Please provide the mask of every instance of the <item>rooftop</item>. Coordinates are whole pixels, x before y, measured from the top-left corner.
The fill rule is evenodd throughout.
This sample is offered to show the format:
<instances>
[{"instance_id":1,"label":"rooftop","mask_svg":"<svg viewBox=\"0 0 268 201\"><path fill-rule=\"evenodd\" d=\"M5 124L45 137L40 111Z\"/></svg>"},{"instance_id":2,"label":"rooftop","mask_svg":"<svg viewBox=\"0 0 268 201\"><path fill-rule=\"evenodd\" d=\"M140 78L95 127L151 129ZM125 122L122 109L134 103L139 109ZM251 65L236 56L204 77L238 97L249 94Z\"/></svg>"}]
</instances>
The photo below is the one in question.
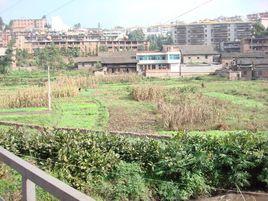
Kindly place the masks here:
<instances>
[{"instance_id":1,"label":"rooftop","mask_svg":"<svg viewBox=\"0 0 268 201\"><path fill-rule=\"evenodd\" d=\"M178 45L177 47L180 49L183 55L216 55L220 53L218 52L214 49L214 46L210 45Z\"/></svg>"}]
</instances>

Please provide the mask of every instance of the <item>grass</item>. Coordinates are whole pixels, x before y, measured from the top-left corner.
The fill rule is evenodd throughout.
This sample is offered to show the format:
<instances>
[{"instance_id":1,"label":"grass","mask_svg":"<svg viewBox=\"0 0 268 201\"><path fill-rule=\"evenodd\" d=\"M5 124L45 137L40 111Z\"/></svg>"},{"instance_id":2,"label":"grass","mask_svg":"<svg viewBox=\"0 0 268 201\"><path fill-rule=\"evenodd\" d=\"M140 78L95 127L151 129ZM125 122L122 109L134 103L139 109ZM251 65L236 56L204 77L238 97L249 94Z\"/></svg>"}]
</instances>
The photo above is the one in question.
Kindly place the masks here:
<instances>
[{"instance_id":1,"label":"grass","mask_svg":"<svg viewBox=\"0 0 268 201\"><path fill-rule=\"evenodd\" d=\"M260 102L253 99L249 99L244 97L232 95L227 94L218 92L209 92L204 94L207 95L211 97L214 97L221 100L226 100L234 104L241 105L245 107L253 108L257 108L256 107L261 109L264 108L264 104Z\"/></svg>"},{"instance_id":2,"label":"grass","mask_svg":"<svg viewBox=\"0 0 268 201\"><path fill-rule=\"evenodd\" d=\"M21 200L21 184L22 178L20 174L9 167L5 165L0 165L0 198L4 198L4 200L17 201ZM36 186L36 195L37 201L44 201L42 200L49 201L56 201L58 200L38 186Z\"/></svg>"},{"instance_id":3,"label":"grass","mask_svg":"<svg viewBox=\"0 0 268 201\"><path fill-rule=\"evenodd\" d=\"M268 130L268 81L230 81L212 76L192 78L180 78L167 79L147 78L143 79L134 77L130 78L126 76L120 77L101 77L96 79L99 83L97 87L89 88L85 85L80 93L75 97L53 98L53 113L41 113L46 109L42 107L36 108L0 109L0 113L5 113L0 116L0 120L21 122L49 126L84 128L99 130L114 130L153 133L163 133L168 132L161 122L161 115L157 110L157 101L144 101L142 96L137 102L131 95L133 88L137 88L138 95L143 95L140 90L145 86L148 90L152 86L165 92L165 99L169 99L169 101L178 101L178 94L185 94L190 97L192 102L198 103L199 99L195 94L203 94L209 102L220 102L227 111L227 113L220 109L218 115L222 118L218 129L207 126L201 130L206 130L206 132L217 129L232 130ZM0 95L5 93L6 91L11 92L28 86L14 83L12 86L0 85ZM69 76L76 77L81 74L68 72L60 76L62 77L69 73ZM152 99L158 99L157 91L152 94L146 93L155 97ZM11 76L19 77L20 73L15 73ZM40 111L40 114L30 114L30 112L37 112ZM185 128L198 129L189 127L186 122ZM28 74L21 76L30 79ZM32 82L27 83L31 86ZM204 98L203 102L206 102Z\"/></svg>"},{"instance_id":4,"label":"grass","mask_svg":"<svg viewBox=\"0 0 268 201\"><path fill-rule=\"evenodd\" d=\"M21 111L30 112L26 114L22 113L13 113L2 115L0 116L0 120L7 121L26 123L35 124L45 126L65 127L80 128L84 128L96 130L101 130L106 129L108 120L108 114L107 110L100 102L95 100L92 98L85 95L85 96L56 100L53 103L53 109L52 113L31 114L30 111L42 111L43 108L39 108L21 109ZM14 111L19 111L18 109ZM9 110L5 110L6 112Z\"/></svg>"}]
</instances>

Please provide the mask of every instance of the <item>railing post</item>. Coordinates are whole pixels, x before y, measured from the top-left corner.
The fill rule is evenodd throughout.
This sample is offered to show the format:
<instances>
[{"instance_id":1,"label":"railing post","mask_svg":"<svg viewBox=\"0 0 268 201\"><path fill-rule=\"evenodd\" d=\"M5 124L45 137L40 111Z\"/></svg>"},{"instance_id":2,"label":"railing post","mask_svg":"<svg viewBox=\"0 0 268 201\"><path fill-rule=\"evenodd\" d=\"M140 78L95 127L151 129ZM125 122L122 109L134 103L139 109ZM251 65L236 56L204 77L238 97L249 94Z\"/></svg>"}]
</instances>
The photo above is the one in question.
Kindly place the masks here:
<instances>
[{"instance_id":1,"label":"railing post","mask_svg":"<svg viewBox=\"0 0 268 201\"><path fill-rule=\"evenodd\" d=\"M22 176L22 201L36 201L36 195L35 188L35 184L24 176Z\"/></svg>"}]
</instances>

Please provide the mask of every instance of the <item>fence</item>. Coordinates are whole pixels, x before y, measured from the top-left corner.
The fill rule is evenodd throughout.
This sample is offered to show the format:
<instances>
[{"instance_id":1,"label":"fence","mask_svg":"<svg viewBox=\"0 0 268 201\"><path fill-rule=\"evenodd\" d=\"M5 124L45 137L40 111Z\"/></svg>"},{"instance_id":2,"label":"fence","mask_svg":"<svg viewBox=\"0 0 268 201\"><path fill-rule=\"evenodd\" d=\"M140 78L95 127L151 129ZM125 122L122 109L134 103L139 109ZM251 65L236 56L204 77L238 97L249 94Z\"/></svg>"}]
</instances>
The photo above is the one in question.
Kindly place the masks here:
<instances>
[{"instance_id":1,"label":"fence","mask_svg":"<svg viewBox=\"0 0 268 201\"><path fill-rule=\"evenodd\" d=\"M75 189L71 187L59 180L46 173L38 168L23 160L0 146L0 161L1 161L20 173L22 176L22 201L36 201L35 185L38 185L46 191L50 193L55 197L62 201L91 201L95 200L91 198Z\"/></svg>"}]
</instances>

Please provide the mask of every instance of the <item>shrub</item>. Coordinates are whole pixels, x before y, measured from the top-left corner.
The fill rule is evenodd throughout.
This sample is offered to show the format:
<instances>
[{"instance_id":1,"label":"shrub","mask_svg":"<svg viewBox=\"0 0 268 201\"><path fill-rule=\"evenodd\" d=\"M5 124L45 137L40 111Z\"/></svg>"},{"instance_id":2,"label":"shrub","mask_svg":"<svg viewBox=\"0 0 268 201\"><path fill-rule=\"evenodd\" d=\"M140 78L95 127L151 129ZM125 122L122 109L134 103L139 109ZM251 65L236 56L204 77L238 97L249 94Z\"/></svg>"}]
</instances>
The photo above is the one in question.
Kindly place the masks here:
<instances>
[{"instance_id":1,"label":"shrub","mask_svg":"<svg viewBox=\"0 0 268 201\"><path fill-rule=\"evenodd\" d=\"M244 190L251 189L257 189L261 190L267 188L267 162L268 154L267 150L268 138L263 133L233 132L222 136L208 135L192 135L184 133L167 140L141 139L110 135L103 133L80 133L76 131L68 132L56 130L50 130L42 133L29 130L17 129L8 130L4 129L0 131L0 145L20 156L26 156L33 157L40 166L78 189L106 200L144 200L148 199L165 200L184 200L209 194L215 188L235 189L238 187ZM153 190L153 197L149 194Z\"/></svg>"},{"instance_id":2,"label":"shrub","mask_svg":"<svg viewBox=\"0 0 268 201\"><path fill-rule=\"evenodd\" d=\"M132 163L120 162L115 169L111 174L110 179L114 187L113 190L114 197L113 200L149 200L148 197L148 190L145 181L143 177L143 173L139 165L139 164Z\"/></svg>"}]
</instances>

